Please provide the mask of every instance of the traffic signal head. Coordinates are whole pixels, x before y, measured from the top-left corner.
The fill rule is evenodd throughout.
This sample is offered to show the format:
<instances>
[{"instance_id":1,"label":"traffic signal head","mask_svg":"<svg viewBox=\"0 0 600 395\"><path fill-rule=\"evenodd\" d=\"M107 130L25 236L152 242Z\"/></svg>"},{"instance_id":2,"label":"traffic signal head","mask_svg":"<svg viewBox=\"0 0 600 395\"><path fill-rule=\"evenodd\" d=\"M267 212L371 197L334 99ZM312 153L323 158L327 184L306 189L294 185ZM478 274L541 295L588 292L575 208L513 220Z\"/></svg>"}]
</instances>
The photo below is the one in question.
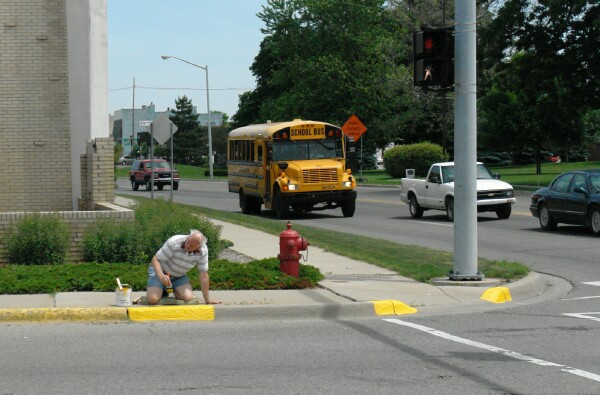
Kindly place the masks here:
<instances>
[{"instance_id":1,"label":"traffic signal head","mask_svg":"<svg viewBox=\"0 0 600 395\"><path fill-rule=\"evenodd\" d=\"M445 30L425 30L427 31L413 32L413 42L415 59L426 57L444 57L446 53L448 44Z\"/></svg>"},{"instance_id":2,"label":"traffic signal head","mask_svg":"<svg viewBox=\"0 0 600 395\"><path fill-rule=\"evenodd\" d=\"M449 87L453 85L454 81L454 69L453 65L454 51L454 46L453 29L445 28L447 29L435 29L413 32L414 72L414 86L432 86Z\"/></svg>"},{"instance_id":3,"label":"traffic signal head","mask_svg":"<svg viewBox=\"0 0 600 395\"><path fill-rule=\"evenodd\" d=\"M441 58L436 58L434 59L424 59L416 60L414 66L414 84L417 86L433 86L448 87L453 85L453 81L454 69L452 61Z\"/></svg>"}]
</instances>

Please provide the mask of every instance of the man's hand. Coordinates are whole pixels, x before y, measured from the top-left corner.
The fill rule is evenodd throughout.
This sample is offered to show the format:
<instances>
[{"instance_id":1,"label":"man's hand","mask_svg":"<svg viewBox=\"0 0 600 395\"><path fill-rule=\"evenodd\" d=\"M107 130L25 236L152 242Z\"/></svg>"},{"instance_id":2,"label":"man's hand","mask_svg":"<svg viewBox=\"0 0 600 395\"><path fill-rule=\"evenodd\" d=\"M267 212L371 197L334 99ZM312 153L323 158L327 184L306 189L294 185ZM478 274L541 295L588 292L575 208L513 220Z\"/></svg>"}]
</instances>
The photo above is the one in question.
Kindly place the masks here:
<instances>
[{"instance_id":1,"label":"man's hand","mask_svg":"<svg viewBox=\"0 0 600 395\"><path fill-rule=\"evenodd\" d=\"M165 274L163 274L160 278L161 283L167 287L172 287L172 285L169 272Z\"/></svg>"},{"instance_id":2,"label":"man's hand","mask_svg":"<svg viewBox=\"0 0 600 395\"><path fill-rule=\"evenodd\" d=\"M210 300L205 302L207 303L205 304L220 304L223 302L215 300Z\"/></svg>"}]
</instances>

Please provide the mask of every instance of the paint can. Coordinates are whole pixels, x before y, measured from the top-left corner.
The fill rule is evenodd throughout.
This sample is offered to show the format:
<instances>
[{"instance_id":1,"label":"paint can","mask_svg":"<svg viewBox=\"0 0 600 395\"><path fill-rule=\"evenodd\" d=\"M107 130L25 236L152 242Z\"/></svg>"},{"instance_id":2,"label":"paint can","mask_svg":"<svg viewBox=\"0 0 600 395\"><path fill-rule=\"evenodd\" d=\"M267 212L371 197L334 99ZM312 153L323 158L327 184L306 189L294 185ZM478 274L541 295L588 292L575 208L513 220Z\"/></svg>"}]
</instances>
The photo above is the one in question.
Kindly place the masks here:
<instances>
[{"instance_id":1,"label":"paint can","mask_svg":"<svg viewBox=\"0 0 600 395\"><path fill-rule=\"evenodd\" d=\"M130 285L126 284L122 284L122 289L117 287L116 290L116 305L120 307L128 307L132 305L131 297L132 289Z\"/></svg>"}]
</instances>

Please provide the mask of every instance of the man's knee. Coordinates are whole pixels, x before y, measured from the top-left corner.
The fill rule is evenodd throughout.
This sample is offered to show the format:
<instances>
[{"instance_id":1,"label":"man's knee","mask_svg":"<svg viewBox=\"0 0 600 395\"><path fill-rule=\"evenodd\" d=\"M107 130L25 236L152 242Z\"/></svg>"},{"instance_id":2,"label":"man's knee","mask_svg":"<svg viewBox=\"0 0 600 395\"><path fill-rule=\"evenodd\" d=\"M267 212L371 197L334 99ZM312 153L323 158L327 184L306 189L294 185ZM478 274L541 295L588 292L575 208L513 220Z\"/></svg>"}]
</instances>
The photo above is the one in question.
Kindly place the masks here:
<instances>
[{"instance_id":1,"label":"man's knee","mask_svg":"<svg viewBox=\"0 0 600 395\"><path fill-rule=\"evenodd\" d=\"M162 290L159 289L154 287L152 287L148 289L146 297L147 301L148 304L152 305L156 305L161 300L162 296Z\"/></svg>"},{"instance_id":2,"label":"man's knee","mask_svg":"<svg viewBox=\"0 0 600 395\"><path fill-rule=\"evenodd\" d=\"M158 304L158 303L161 299L161 297L160 296L152 295L148 295L147 298L147 303L150 305L154 305Z\"/></svg>"},{"instance_id":3,"label":"man's knee","mask_svg":"<svg viewBox=\"0 0 600 395\"><path fill-rule=\"evenodd\" d=\"M186 302L188 302L195 298L195 297L191 289L184 288L176 291L176 298L182 300Z\"/></svg>"}]
</instances>

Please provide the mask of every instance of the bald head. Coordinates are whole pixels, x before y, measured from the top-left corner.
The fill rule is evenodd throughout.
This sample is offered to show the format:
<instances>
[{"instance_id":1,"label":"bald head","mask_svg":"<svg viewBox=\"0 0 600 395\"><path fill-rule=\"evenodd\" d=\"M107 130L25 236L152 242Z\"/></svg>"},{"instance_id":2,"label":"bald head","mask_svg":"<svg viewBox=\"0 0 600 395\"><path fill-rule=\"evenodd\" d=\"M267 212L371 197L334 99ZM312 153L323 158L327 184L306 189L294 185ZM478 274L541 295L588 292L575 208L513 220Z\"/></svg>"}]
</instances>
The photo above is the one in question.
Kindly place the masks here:
<instances>
[{"instance_id":1,"label":"bald head","mask_svg":"<svg viewBox=\"0 0 600 395\"><path fill-rule=\"evenodd\" d=\"M192 231L185 241L184 244L184 249L189 253L197 251L203 243L204 239L204 235L199 231Z\"/></svg>"}]
</instances>

